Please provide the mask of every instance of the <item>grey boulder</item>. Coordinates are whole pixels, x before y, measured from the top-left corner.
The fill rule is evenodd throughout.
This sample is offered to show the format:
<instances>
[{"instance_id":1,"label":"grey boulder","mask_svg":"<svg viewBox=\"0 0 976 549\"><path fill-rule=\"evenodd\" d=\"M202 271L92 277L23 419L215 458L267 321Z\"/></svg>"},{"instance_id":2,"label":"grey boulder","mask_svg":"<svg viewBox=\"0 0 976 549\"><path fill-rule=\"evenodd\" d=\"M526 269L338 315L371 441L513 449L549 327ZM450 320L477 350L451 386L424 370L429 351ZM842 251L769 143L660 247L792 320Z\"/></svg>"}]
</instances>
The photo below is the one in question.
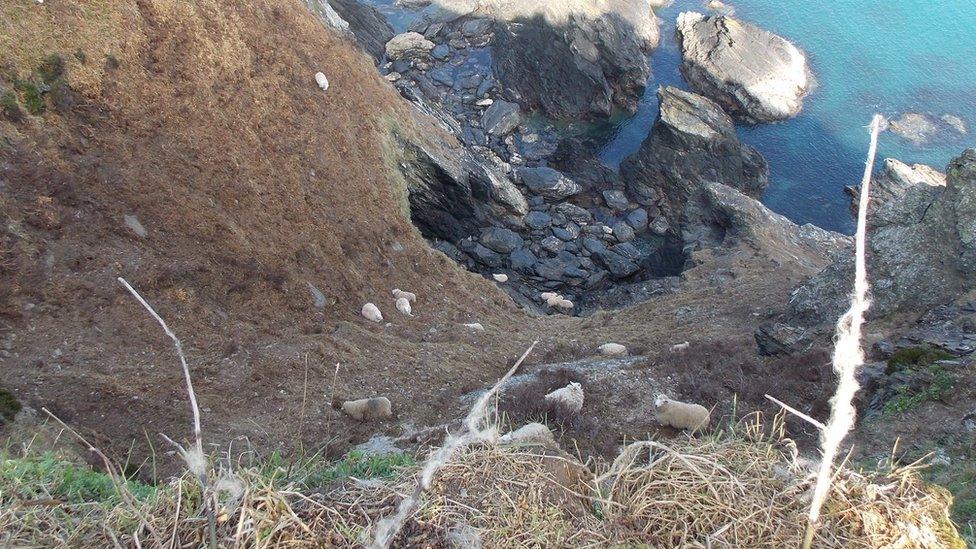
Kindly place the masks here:
<instances>
[{"instance_id":1,"label":"grey boulder","mask_svg":"<svg viewBox=\"0 0 976 549\"><path fill-rule=\"evenodd\" d=\"M582 190L581 186L557 170L547 167L534 167L530 168L520 168L517 172L518 176L530 191L551 200L562 200L578 193Z\"/></svg>"},{"instance_id":2,"label":"grey boulder","mask_svg":"<svg viewBox=\"0 0 976 549\"><path fill-rule=\"evenodd\" d=\"M801 110L803 98L811 88L813 80L808 68L805 55L794 45L785 39L758 27L727 16L707 16L694 12L685 12L678 15L677 32L680 41L682 58L681 71L685 79L693 89L713 99L735 116L751 123L775 121L791 118Z\"/></svg>"}]
</instances>

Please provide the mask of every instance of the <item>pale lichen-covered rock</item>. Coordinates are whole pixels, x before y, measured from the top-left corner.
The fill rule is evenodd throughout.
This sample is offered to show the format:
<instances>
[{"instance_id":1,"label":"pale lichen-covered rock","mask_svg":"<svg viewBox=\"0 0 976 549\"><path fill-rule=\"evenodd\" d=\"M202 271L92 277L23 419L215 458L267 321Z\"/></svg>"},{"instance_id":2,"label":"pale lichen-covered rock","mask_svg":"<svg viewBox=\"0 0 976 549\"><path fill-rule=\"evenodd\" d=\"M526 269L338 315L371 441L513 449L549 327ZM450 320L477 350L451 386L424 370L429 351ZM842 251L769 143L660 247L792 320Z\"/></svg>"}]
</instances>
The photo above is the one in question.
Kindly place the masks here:
<instances>
[{"instance_id":1,"label":"pale lichen-covered rock","mask_svg":"<svg viewBox=\"0 0 976 549\"><path fill-rule=\"evenodd\" d=\"M395 36L386 43L385 49L386 55L389 60L397 60L418 57L424 57L428 55L435 46L433 42L425 38L422 34L412 31L399 34Z\"/></svg>"},{"instance_id":2,"label":"pale lichen-covered rock","mask_svg":"<svg viewBox=\"0 0 976 549\"><path fill-rule=\"evenodd\" d=\"M878 318L898 311L922 311L949 301L976 285L976 150L969 149L949 164L943 186L941 177L924 168L911 169L899 162L887 162L877 179L879 186L876 202L868 218L867 267L872 303L867 317ZM853 273L853 254L850 250L793 292L790 303L797 320L809 324L835 321L847 308Z\"/></svg>"},{"instance_id":3,"label":"pale lichen-covered rock","mask_svg":"<svg viewBox=\"0 0 976 549\"><path fill-rule=\"evenodd\" d=\"M802 101L814 83L808 68L805 55L795 46L785 39L760 28L723 15L707 16L694 12L684 12L678 16L677 31L681 43L682 57L681 72L692 88L716 101L732 115L752 123L789 119L798 114L802 107Z\"/></svg>"}]
</instances>

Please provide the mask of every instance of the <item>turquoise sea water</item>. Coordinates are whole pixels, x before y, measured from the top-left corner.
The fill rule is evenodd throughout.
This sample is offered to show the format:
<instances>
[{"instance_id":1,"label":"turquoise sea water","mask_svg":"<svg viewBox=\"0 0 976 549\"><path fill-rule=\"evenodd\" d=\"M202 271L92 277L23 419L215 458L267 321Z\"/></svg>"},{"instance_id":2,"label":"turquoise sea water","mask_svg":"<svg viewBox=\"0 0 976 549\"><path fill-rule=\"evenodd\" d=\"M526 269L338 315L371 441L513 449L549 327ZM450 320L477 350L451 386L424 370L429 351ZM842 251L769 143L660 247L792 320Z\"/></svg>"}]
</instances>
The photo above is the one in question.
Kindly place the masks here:
<instances>
[{"instance_id":1,"label":"turquoise sea water","mask_svg":"<svg viewBox=\"0 0 976 549\"><path fill-rule=\"evenodd\" d=\"M920 149L887 132L881 136L878 158L893 157L909 163L922 162L941 169L965 148L976 144L976 0L842 0L830 2L815 0L729 0L736 17L785 36L806 52L818 84L798 117L785 122L738 128L741 138L758 149L769 161L772 181L762 200L771 208L801 223L810 222L830 229L851 232L854 228L843 186L860 181L868 139L865 127L875 111L895 119L901 112L912 111L935 115L952 114L965 120L970 133L960 137L940 140ZM661 20L662 42L651 58L653 74L638 114L620 124L608 138L600 156L606 164L615 165L638 149L657 115L656 88L663 83L688 89L678 73L680 55L673 31L678 13L689 10L705 12L702 1L679 0L657 13Z\"/></svg>"}]
</instances>

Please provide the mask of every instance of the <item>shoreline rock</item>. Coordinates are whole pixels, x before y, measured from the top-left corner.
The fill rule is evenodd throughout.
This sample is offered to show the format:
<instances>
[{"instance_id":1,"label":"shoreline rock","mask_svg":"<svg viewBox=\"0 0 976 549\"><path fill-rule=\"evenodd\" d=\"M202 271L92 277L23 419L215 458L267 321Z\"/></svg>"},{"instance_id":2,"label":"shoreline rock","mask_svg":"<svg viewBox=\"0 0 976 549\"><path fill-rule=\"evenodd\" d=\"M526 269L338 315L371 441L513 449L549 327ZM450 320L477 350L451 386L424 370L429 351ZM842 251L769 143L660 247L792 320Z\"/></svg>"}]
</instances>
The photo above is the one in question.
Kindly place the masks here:
<instances>
[{"instance_id":1,"label":"shoreline rock","mask_svg":"<svg viewBox=\"0 0 976 549\"><path fill-rule=\"evenodd\" d=\"M639 152L625 160L621 167L621 174L634 200L642 205L657 207L673 220L679 215L687 199L703 181L711 181L735 188L752 197L759 197L768 183L768 165L759 152L739 141L733 121L717 104L703 96L664 85L658 91L660 109L649 138L643 143Z\"/></svg>"},{"instance_id":2,"label":"shoreline rock","mask_svg":"<svg viewBox=\"0 0 976 549\"><path fill-rule=\"evenodd\" d=\"M750 123L770 122L792 118L800 112L803 99L813 86L813 78L808 68L805 55L795 46L785 39L758 27L724 15L706 16L696 12L684 12L678 16L677 29L682 54L681 73L692 88L715 101L733 116Z\"/></svg>"}]
</instances>

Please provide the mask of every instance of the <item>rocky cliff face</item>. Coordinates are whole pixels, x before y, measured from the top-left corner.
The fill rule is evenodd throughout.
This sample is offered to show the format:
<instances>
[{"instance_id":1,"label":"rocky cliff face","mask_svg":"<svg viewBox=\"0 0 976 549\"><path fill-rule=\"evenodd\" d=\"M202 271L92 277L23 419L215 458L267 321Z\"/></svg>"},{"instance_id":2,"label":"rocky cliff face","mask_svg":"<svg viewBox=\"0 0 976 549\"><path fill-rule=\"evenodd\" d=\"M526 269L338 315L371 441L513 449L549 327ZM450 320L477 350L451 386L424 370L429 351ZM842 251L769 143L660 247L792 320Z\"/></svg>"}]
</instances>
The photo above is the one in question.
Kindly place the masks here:
<instances>
[{"instance_id":1,"label":"rocky cliff face","mask_svg":"<svg viewBox=\"0 0 976 549\"><path fill-rule=\"evenodd\" d=\"M614 105L633 112L650 72L647 55L658 43L658 23L646 0L619 0L597 3L562 0L557 2L501 2L491 10L501 16L497 38L493 48L496 60L494 71L499 81L531 109L541 111L556 119L579 119L608 117Z\"/></svg>"},{"instance_id":2,"label":"rocky cliff face","mask_svg":"<svg viewBox=\"0 0 976 549\"><path fill-rule=\"evenodd\" d=\"M787 40L757 27L726 16L706 16L693 12L685 12L678 17L677 32L681 42L682 58L681 72L691 87L722 105L730 114L748 122L768 122L794 117L802 108L802 100L813 84L803 53Z\"/></svg>"},{"instance_id":3,"label":"rocky cliff face","mask_svg":"<svg viewBox=\"0 0 976 549\"><path fill-rule=\"evenodd\" d=\"M679 216L688 198L705 181L723 184L738 189L748 196L758 197L768 184L768 166L762 156L753 148L740 142L736 135L733 121L716 103L702 96L670 87L662 87L658 92L660 111L648 139L643 143L639 152L625 161L621 167L621 173L634 200L641 204L659 208L673 220Z\"/></svg>"},{"instance_id":4,"label":"rocky cliff face","mask_svg":"<svg viewBox=\"0 0 976 549\"><path fill-rule=\"evenodd\" d=\"M949 164L944 182L929 168L910 169L898 161L886 161L883 172L877 178L876 202L869 219L868 242L868 274L871 285L872 305L867 315L876 318L903 311L923 311L950 300L976 283L976 151L969 149ZM836 262L796 290L790 302L795 314L807 322L822 322L834 320L846 309L853 274L853 260L849 252L840 256Z\"/></svg>"}]
</instances>

